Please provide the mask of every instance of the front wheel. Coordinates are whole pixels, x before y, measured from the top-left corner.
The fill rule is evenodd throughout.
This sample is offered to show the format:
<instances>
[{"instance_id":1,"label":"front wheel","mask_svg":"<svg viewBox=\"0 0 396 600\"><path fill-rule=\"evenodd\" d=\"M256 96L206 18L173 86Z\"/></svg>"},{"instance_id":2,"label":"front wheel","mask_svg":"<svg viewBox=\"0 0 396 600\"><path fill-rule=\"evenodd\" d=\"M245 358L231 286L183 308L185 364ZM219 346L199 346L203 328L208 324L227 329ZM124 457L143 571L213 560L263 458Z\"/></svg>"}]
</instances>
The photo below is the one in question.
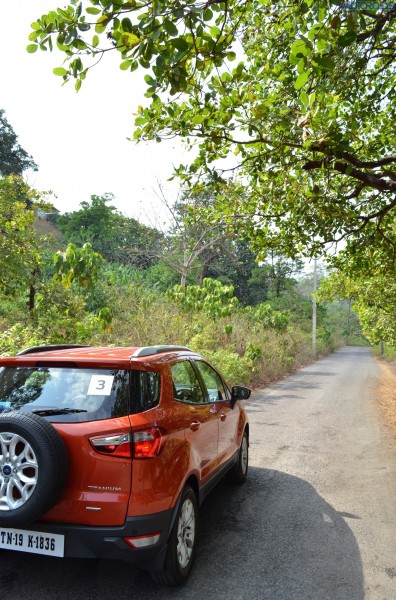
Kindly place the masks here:
<instances>
[{"instance_id":1,"label":"front wheel","mask_svg":"<svg viewBox=\"0 0 396 600\"><path fill-rule=\"evenodd\" d=\"M175 522L169 538L167 552L163 570L158 572L150 572L154 581L163 585L174 586L183 583L187 578L192 566L195 554L198 517L198 512L196 496L192 488L187 485L183 490Z\"/></svg>"},{"instance_id":2,"label":"front wheel","mask_svg":"<svg viewBox=\"0 0 396 600\"><path fill-rule=\"evenodd\" d=\"M243 435L241 444L239 450L237 463L230 472L230 479L235 483L242 483L246 480L248 472L248 445L249 447L248 439L248 435L246 430Z\"/></svg>"}]
</instances>

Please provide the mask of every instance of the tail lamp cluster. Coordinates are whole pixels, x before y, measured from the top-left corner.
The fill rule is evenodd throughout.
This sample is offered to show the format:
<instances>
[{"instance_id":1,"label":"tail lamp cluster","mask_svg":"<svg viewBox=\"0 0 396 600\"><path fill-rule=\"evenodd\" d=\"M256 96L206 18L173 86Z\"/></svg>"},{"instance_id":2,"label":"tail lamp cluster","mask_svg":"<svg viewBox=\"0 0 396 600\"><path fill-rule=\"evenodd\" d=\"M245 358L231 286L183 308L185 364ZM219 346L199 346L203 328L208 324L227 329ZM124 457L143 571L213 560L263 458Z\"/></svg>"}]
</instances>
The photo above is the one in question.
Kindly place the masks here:
<instances>
[{"instance_id":1,"label":"tail lamp cluster","mask_svg":"<svg viewBox=\"0 0 396 600\"><path fill-rule=\"evenodd\" d=\"M125 458L152 458L158 455L161 448L163 437L158 427L151 428L131 433L119 433L108 436L97 436L89 438L91 444L97 452L110 456Z\"/></svg>"}]
</instances>

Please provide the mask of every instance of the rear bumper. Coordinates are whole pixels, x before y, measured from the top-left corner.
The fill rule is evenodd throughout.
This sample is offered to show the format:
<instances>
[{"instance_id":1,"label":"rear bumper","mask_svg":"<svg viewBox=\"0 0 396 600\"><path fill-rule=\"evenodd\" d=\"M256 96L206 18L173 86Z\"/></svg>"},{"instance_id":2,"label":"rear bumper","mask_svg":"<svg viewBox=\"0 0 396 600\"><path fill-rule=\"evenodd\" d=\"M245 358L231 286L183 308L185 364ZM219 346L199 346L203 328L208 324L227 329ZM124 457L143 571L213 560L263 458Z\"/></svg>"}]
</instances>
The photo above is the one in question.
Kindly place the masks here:
<instances>
[{"instance_id":1,"label":"rear bumper","mask_svg":"<svg viewBox=\"0 0 396 600\"><path fill-rule=\"evenodd\" d=\"M172 516L175 512L170 510L150 515L135 517L128 517L124 525L119 527L96 527L80 525L76 525L38 521L29 525L28 529L40 532L61 534L65 536L64 557L120 559L134 564L139 568L151 570L161 570L164 562L170 530L172 526ZM148 534L160 533L160 538L157 543L149 547L136 549L131 547L123 538L128 537L150 535Z\"/></svg>"}]
</instances>

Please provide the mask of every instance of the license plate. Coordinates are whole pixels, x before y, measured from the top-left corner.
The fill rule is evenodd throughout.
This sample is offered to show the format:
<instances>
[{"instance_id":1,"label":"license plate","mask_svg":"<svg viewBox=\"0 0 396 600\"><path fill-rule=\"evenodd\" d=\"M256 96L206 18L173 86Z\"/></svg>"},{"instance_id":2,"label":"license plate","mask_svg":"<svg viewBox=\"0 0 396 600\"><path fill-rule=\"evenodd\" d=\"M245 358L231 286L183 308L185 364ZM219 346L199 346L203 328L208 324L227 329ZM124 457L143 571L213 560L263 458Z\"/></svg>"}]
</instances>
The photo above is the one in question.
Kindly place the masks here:
<instances>
[{"instance_id":1,"label":"license plate","mask_svg":"<svg viewBox=\"0 0 396 600\"><path fill-rule=\"evenodd\" d=\"M58 534L51 534L35 531L6 528L0 528L0 549L4 549L60 557L64 557L64 535Z\"/></svg>"}]
</instances>

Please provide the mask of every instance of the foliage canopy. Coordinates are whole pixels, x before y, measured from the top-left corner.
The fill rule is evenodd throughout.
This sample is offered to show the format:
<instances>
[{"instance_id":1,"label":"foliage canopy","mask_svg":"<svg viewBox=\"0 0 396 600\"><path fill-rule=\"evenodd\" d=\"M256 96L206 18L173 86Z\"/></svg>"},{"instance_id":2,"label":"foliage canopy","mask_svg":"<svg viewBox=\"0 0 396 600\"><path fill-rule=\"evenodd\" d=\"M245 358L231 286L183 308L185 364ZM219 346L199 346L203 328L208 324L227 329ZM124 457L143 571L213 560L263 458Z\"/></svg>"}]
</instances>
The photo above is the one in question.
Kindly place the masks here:
<instances>
[{"instance_id":1,"label":"foliage canopy","mask_svg":"<svg viewBox=\"0 0 396 600\"><path fill-rule=\"evenodd\" d=\"M137 140L182 136L188 143L197 138L199 150L193 163L176 170L183 180L193 181L202 173L221 183L229 174L238 175L241 187L232 198L225 194L221 213L239 217L260 250L273 247L285 255L321 253L325 244L346 240L348 256L356 255L368 245L380 248L384 262L394 265L395 237L393 209L396 205L395 93L396 10L344 10L339 2L320 0L287 0L275 3L268 0L205 0L149 0L143 3L132 0L69 0L67 7L49 12L33 23L28 51L52 49L54 43L66 56L63 66L54 71L65 80L74 79L78 90L92 65L106 52L120 52L121 69L127 71L144 70L149 104L138 109L135 136Z\"/></svg>"},{"instance_id":2,"label":"foliage canopy","mask_svg":"<svg viewBox=\"0 0 396 600\"><path fill-rule=\"evenodd\" d=\"M7 121L4 110L0 109L0 175L5 176L22 174L22 172L30 168L30 169L37 170L37 166L30 155L21 147L18 141L18 137L12 127Z\"/></svg>"},{"instance_id":3,"label":"foliage canopy","mask_svg":"<svg viewBox=\"0 0 396 600\"><path fill-rule=\"evenodd\" d=\"M56 218L56 225L62 233L66 241L81 244L91 243L94 251L100 253L107 261L139 266L148 266L152 260L148 249L161 237L157 230L140 224L137 220L122 215L114 206L108 203L114 200L113 194L105 194L102 196L92 195L90 202L84 201L80 203L80 210L60 215Z\"/></svg>"},{"instance_id":4,"label":"foliage canopy","mask_svg":"<svg viewBox=\"0 0 396 600\"><path fill-rule=\"evenodd\" d=\"M42 261L41 254L44 238L40 238L33 226L36 216L36 211L39 199L38 194L25 183L20 176L9 176L0 179L0 293L14 295L30 285L34 271L39 267Z\"/></svg>"}]
</instances>

